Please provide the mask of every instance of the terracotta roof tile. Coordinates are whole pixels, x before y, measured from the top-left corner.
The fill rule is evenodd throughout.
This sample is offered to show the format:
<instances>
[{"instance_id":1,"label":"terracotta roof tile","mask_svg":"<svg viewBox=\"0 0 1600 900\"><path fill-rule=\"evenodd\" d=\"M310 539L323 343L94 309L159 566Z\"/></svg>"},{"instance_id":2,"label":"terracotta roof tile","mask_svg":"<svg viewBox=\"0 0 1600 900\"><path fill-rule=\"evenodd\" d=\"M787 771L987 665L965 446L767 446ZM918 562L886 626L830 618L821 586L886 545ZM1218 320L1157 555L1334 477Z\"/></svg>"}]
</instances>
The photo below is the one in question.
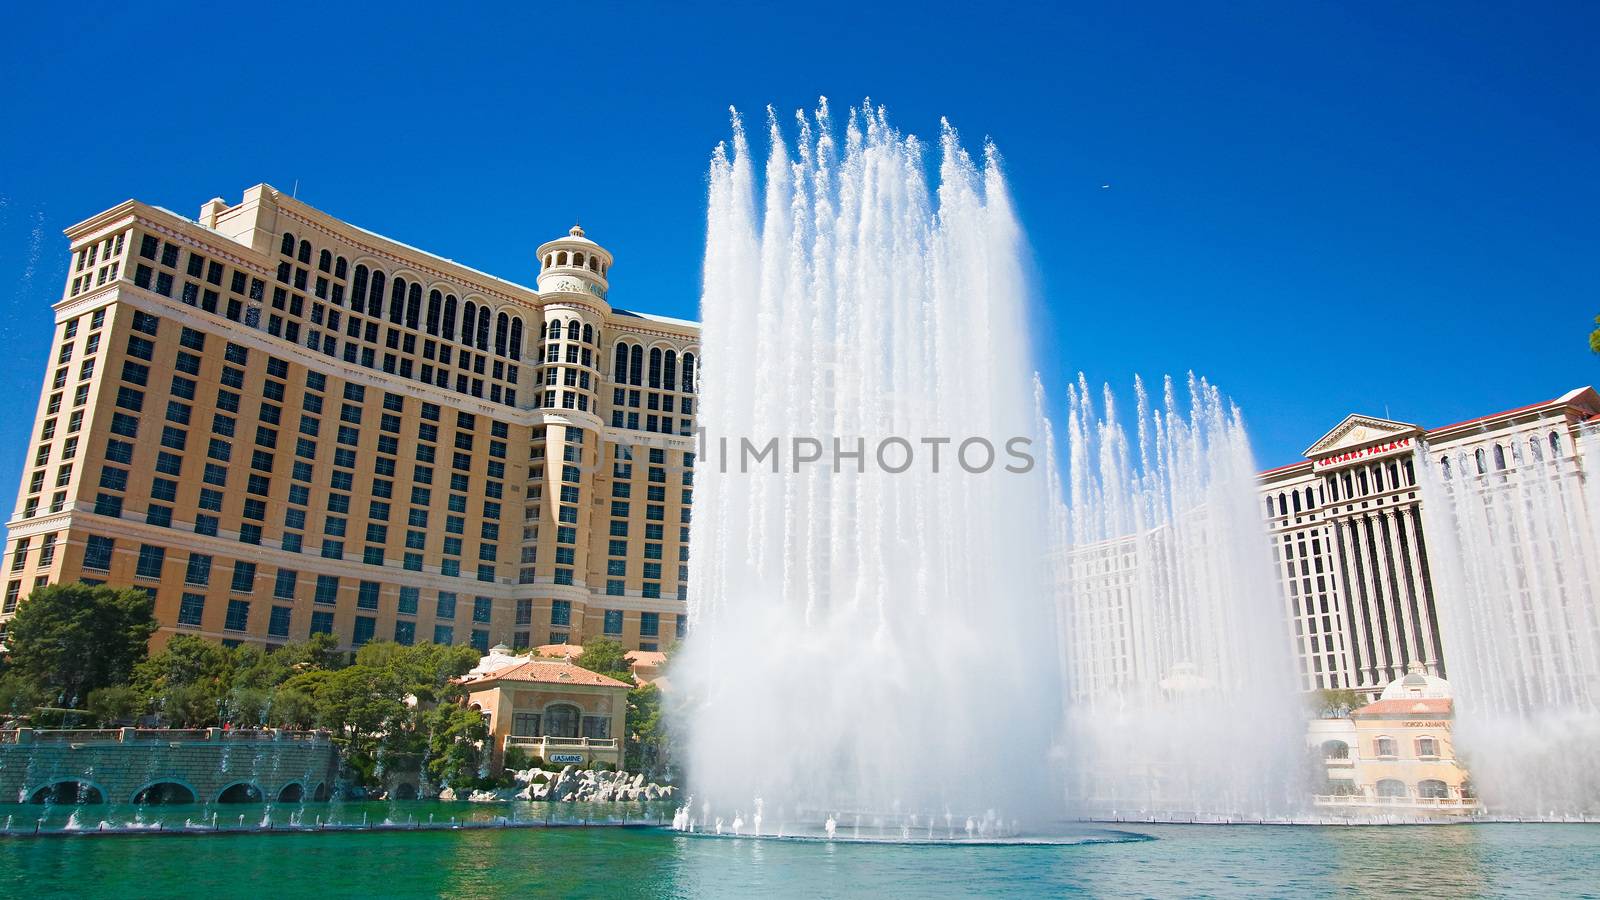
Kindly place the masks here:
<instances>
[{"instance_id":1,"label":"terracotta roof tile","mask_svg":"<svg viewBox=\"0 0 1600 900\"><path fill-rule=\"evenodd\" d=\"M588 670L564 660L540 659L532 659L475 677L463 679L461 683L470 689L501 681L586 686L612 687L626 689L630 686L620 681Z\"/></svg>"},{"instance_id":2,"label":"terracotta roof tile","mask_svg":"<svg viewBox=\"0 0 1600 900\"><path fill-rule=\"evenodd\" d=\"M1452 714L1452 700L1448 698L1412 698L1381 699L1351 712L1352 717L1373 717L1389 715L1407 715L1412 714L1437 716Z\"/></svg>"}]
</instances>

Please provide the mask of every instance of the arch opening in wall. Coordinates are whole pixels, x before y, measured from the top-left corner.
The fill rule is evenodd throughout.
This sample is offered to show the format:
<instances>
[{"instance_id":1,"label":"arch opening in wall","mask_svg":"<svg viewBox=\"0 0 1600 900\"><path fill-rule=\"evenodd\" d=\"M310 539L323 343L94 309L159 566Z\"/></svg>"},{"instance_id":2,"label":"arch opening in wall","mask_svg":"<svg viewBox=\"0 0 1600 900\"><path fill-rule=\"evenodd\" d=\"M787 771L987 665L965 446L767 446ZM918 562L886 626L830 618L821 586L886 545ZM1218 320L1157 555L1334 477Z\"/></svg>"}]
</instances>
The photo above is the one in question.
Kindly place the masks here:
<instances>
[{"instance_id":1,"label":"arch opening in wall","mask_svg":"<svg viewBox=\"0 0 1600 900\"><path fill-rule=\"evenodd\" d=\"M282 255L293 256L296 248L296 240L294 235L289 232L284 232L282 239L280 251Z\"/></svg>"},{"instance_id":2,"label":"arch opening in wall","mask_svg":"<svg viewBox=\"0 0 1600 900\"><path fill-rule=\"evenodd\" d=\"M297 782L291 782L282 787L278 793L277 798L277 802L299 802L304 799L305 789L301 783Z\"/></svg>"},{"instance_id":3,"label":"arch opening in wall","mask_svg":"<svg viewBox=\"0 0 1600 900\"><path fill-rule=\"evenodd\" d=\"M106 802L104 793L99 786L86 780L72 779L63 779L41 786L29 794L29 804L98 804Z\"/></svg>"},{"instance_id":4,"label":"arch opening in wall","mask_svg":"<svg viewBox=\"0 0 1600 900\"><path fill-rule=\"evenodd\" d=\"M137 805L168 805L191 804L198 802L198 795L189 785L175 781L160 781L148 785L138 790L133 796L131 802Z\"/></svg>"},{"instance_id":5,"label":"arch opening in wall","mask_svg":"<svg viewBox=\"0 0 1600 900\"><path fill-rule=\"evenodd\" d=\"M297 258L299 262L309 265L311 261L312 247L308 240L301 239L300 243Z\"/></svg>"},{"instance_id":6,"label":"arch opening in wall","mask_svg":"<svg viewBox=\"0 0 1600 900\"><path fill-rule=\"evenodd\" d=\"M1405 783L1397 779L1381 779L1376 784L1377 796L1384 798L1402 798L1408 795Z\"/></svg>"},{"instance_id":7,"label":"arch opening in wall","mask_svg":"<svg viewBox=\"0 0 1600 900\"><path fill-rule=\"evenodd\" d=\"M458 301L452 293L445 297L443 312L443 319L441 327L441 337L445 340L454 340L456 334L455 325Z\"/></svg>"},{"instance_id":8,"label":"arch opening in wall","mask_svg":"<svg viewBox=\"0 0 1600 900\"><path fill-rule=\"evenodd\" d=\"M330 798L330 790L325 782L319 782L312 793L312 799L316 802L327 802Z\"/></svg>"},{"instance_id":9,"label":"arch opening in wall","mask_svg":"<svg viewBox=\"0 0 1600 900\"><path fill-rule=\"evenodd\" d=\"M263 795L259 787L251 783L241 781L229 785L219 792L215 802L220 803L259 803L263 801Z\"/></svg>"},{"instance_id":10,"label":"arch opening in wall","mask_svg":"<svg viewBox=\"0 0 1600 900\"><path fill-rule=\"evenodd\" d=\"M368 314L375 318L381 318L383 311L383 303L386 280L386 276L384 272L374 269L372 272Z\"/></svg>"},{"instance_id":11,"label":"arch opening in wall","mask_svg":"<svg viewBox=\"0 0 1600 900\"><path fill-rule=\"evenodd\" d=\"M1426 779L1418 782L1417 789L1418 797L1425 799L1447 799L1449 795L1449 787L1444 781L1436 779Z\"/></svg>"},{"instance_id":12,"label":"arch opening in wall","mask_svg":"<svg viewBox=\"0 0 1600 900\"><path fill-rule=\"evenodd\" d=\"M1347 743L1341 740L1327 740L1321 745L1324 758L1331 760L1344 760L1349 758L1349 753L1350 749Z\"/></svg>"}]
</instances>

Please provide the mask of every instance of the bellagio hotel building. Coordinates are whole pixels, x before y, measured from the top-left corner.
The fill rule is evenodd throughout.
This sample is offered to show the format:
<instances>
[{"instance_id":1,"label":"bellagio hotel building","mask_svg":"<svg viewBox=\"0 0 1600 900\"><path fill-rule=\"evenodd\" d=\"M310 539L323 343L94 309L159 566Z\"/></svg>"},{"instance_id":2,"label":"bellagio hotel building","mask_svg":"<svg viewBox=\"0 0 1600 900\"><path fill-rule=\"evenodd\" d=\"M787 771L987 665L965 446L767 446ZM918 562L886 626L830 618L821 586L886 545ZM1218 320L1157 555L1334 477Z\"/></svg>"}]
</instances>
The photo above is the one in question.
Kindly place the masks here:
<instances>
[{"instance_id":1,"label":"bellagio hotel building","mask_svg":"<svg viewBox=\"0 0 1600 900\"><path fill-rule=\"evenodd\" d=\"M263 184L234 205L211 199L194 221L137 201L125 202L70 228L71 258L9 538L1 626L39 585L79 581L139 588L154 596L160 643L179 633L272 646L329 632L346 648L381 640L523 647L605 636L634 649L657 650L684 636L698 354L697 324L613 307L607 297L613 256L577 228L539 247L536 289L503 280L350 225Z\"/></svg>"}]
</instances>

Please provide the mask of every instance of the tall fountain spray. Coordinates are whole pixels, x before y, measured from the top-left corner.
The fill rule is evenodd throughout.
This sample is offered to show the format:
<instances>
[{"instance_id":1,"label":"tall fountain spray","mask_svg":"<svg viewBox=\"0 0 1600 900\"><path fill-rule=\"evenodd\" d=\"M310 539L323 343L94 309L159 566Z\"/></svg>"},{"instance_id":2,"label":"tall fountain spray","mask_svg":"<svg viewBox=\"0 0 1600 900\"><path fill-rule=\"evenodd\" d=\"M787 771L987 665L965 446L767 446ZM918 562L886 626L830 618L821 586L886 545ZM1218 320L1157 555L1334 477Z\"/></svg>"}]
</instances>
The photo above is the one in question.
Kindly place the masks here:
<instances>
[{"instance_id":1,"label":"tall fountain spray","mask_svg":"<svg viewBox=\"0 0 1600 900\"><path fill-rule=\"evenodd\" d=\"M1562 430L1529 430L1446 453L1419 448L1418 466L1424 496L1423 509L1438 586L1443 641L1457 714L1454 747L1467 766L1473 786L1490 813L1521 816L1600 815L1600 523L1600 435Z\"/></svg>"},{"instance_id":2,"label":"tall fountain spray","mask_svg":"<svg viewBox=\"0 0 1600 900\"><path fill-rule=\"evenodd\" d=\"M1095 816L1223 819L1286 814L1306 797L1302 772L1304 715L1292 674L1285 609L1271 564L1269 545L1255 499L1255 465L1241 417L1213 387L1190 376L1185 404L1169 378L1156 407L1137 383L1137 444L1129 441L1108 388L1099 409L1085 379L1068 393L1066 505L1057 509L1058 565L1067 707L1059 754L1066 764L1068 805L1077 814Z\"/></svg>"},{"instance_id":3,"label":"tall fountain spray","mask_svg":"<svg viewBox=\"0 0 1600 900\"><path fill-rule=\"evenodd\" d=\"M690 768L701 815L731 817L764 799L768 829L837 820L861 832L899 834L912 820L984 824L1043 815L1051 792L1041 783L1059 706L1054 610L1048 593L1045 466L1028 464L1036 449L1020 232L993 147L972 160L947 125L940 136L937 186L930 186L922 144L890 127L881 108L852 110L840 145L825 102L812 116L800 115L792 145L769 112L769 151L761 178L737 116L731 148L719 147L712 161L703 300L702 458L697 462L690 639L674 676L689 699Z\"/></svg>"}]
</instances>

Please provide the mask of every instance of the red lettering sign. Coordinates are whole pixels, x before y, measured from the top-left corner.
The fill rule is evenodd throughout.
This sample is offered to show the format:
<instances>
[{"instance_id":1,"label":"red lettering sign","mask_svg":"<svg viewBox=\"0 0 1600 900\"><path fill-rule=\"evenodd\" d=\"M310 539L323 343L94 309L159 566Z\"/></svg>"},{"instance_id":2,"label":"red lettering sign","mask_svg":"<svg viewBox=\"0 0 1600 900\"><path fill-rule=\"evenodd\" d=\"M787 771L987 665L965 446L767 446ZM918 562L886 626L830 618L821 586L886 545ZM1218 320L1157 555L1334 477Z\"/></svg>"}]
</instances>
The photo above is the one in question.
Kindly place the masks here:
<instances>
[{"instance_id":1,"label":"red lettering sign","mask_svg":"<svg viewBox=\"0 0 1600 900\"><path fill-rule=\"evenodd\" d=\"M1402 439L1342 453L1327 457L1320 458L1314 461L1314 468L1323 468L1353 461L1384 455L1412 447L1413 438L1408 437Z\"/></svg>"}]
</instances>

